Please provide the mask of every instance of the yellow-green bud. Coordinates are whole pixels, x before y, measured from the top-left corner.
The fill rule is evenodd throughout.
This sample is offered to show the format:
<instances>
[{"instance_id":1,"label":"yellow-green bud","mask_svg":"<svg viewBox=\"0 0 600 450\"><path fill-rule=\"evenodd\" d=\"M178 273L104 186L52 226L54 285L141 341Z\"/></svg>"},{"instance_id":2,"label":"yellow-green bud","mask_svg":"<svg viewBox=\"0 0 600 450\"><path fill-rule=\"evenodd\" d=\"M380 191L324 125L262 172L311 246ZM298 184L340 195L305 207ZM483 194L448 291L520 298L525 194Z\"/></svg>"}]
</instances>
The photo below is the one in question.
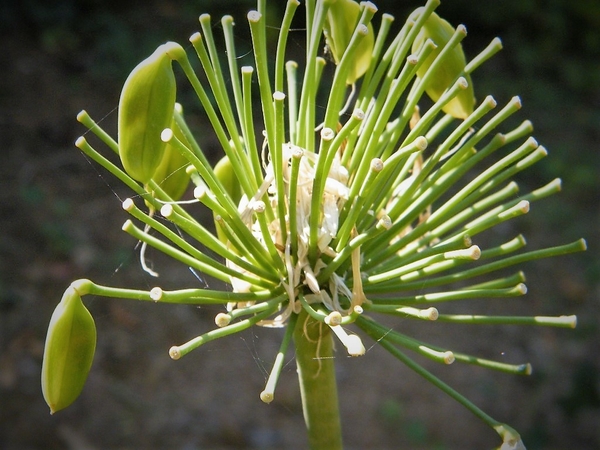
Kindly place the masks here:
<instances>
[{"instance_id":1,"label":"yellow-green bud","mask_svg":"<svg viewBox=\"0 0 600 450\"><path fill-rule=\"evenodd\" d=\"M183 50L178 44L170 42L158 47L152 55L136 66L127 79L122 90L119 102L118 127L119 154L125 171L134 179L146 184L153 176L162 160L166 145L160 137L162 131L171 125L176 95L176 84L172 66L172 58Z\"/></svg>"},{"instance_id":2,"label":"yellow-green bud","mask_svg":"<svg viewBox=\"0 0 600 450\"><path fill-rule=\"evenodd\" d=\"M242 197L242 192L241 185L234 171L228 156L224 156L219 160L214 169L215 176L220 182L235 204L238 204Z\"/></svg>"},{"instance_id":3,"label":"yellow-green bud","mask_svg":"<svg viewBox=\"0 0 600 450\"><path fill-rule=\"evenodd\" d=\"M324 25L324 33L327 46L330 50L336 64L340 64L339 63L350 42L352 36L358 23L361 13L359 4L353 0L337 0L329 7ZM348 73L346 83L350 85L355 83L368 69L371 61L374 44L374 34L372 25L369 22L367 34L360 43L354 54L353 63Z\"/></svg>"},{"instance_id":4,"label":"yellow-green bud","mask_svg":"<svg viewBox=\"0 0 600 450\"><path fill-rule=\"evenodd\" d=\"M55 309L51 318L46 338L42 368L42 392L52 414L67 407L78 397L82 390L93 361L96 343L96 330L93 318L82 302L80 295L72 284L64 293L61 301Z\"/></svg>"},{"instance_id":5,"label":"yellow-green bud","mask_svg":"<svg viewBox=\"0 0 600 450\"><path fill-rule=\"evenodd\" d=\"M460 92L442 108L444 112L456 118L464 119L473 112L475 101L474 92L469 74L464 73L466 58L461 44L460 43L452 49L428 83L425 90L428 95L433 101L437 101L442 95L446 89L450 87L461 74L468 81L468 87ZM422 79L429 68L456 31L448 22L433 12L426 20L413 43L413 53L416 53L426 40L431 39L438 47L433 51L419 68L416 74ZM424 8L416 9L411 17L416 18Z\"/></svg>"},{"instance_id":6,"label":"yellow-green bud","mask_svg":"<svg viewBox=\"0 0 600 450\"><path fill-rule=\"evenodd\" d=\"M228 156L224 156L219 160L214 169L215 176L220 182L227 193L231 198L235 204L239 203L243 195L240 183L234 171ZM215 216L215 224L218 236L222 242L227 243L227 239L221 230L218 222Z\"/></svg>"}]
</instances>

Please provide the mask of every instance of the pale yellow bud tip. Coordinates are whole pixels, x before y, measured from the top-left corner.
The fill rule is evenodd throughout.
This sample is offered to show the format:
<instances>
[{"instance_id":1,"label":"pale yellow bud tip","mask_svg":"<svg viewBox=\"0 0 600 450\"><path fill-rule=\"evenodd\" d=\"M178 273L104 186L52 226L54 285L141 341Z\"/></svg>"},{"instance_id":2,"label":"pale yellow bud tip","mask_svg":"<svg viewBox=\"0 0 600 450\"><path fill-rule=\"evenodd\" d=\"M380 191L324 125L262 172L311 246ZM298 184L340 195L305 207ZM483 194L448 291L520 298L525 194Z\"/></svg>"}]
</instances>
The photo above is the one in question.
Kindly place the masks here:
<instances>
[{"instance_id":1,"label":"pale yellow bud tip","mask_svg":"<svg viewBox=\"0 0 600 450\"><path fill-rule=\"evenodd\" d=\"M325 323L328 325L333 326L340 325L342 321L342 314L337 311L332 311L325 319Z\"/></svg>"},{"instance_id":2,"label":"pale yellow bud tip","mask_svg":"<svg viewBox=\"0 0 600 450\"><path fill-rule=\"evenodd\" d=\"M224 327L228 325L231 321L231 316L225 313L218 313L215 318L215 322L218 327Z\"/></svg>"},{"instance_id":3,"label":"pale yellow bud tip","mask_svg":"<svg viewBox=\"0 0 600 450\"><path fill-rule=\"evenodd\" d=\"M173 130L169 128L165 128L161 133L161 140L166 143L167 143L173 138L174 134Z\"/></svg>"},{"instance_id":4,"label":"pale yellow bud tip","mask_svg":"<svg viewBox=\"0 0 600 450\"><path fill-rule=\"evenodd\" d=\"M173 213L173 206L170 204L166 204L162 206L160 212L162 216L166 218L170 217Z\"/></svg>"},{"instance_id":5,"label":"pale yellow bud tip","mask_svg":"<svg viewBox=\"0 0 600 450\"><path fill-rule=\"evenodd\" d=\"M150 297L152 300L156 302L162 299L163 294L163 290L159 287L154 287L150 292Z\"/></svg>"},{"instance_id":6,"label":"pale yellow bud tip","mask_svg":"<svg viewBox=\"0 0 600 450\"><path fill-rule=\"evenodd\" d=\"M260 394L260 398L264 403L268 404L272 402L274 398L274 394L272 392L262 391Z\"/></svg>"},{"instance_id":7,"label":"pale yellow bud tip","mask_svg":"<svg viewBox=\"0 0 600 450\"><path fill-rule=\"evenodd\" d=\"M122 204L122 208L126 211L130 211L136 206L131 198L128 198L124 200Z\"/></svg>"},{"instance_id":8,"label":"pale yellow bud tip","mask_svg":"<svg viewBox=\"0 0 600 450\"><path fill-rule=\"evenodd\" d=\"M446 351L443 356L443 359L444 363L449 365L450 364L454 363L455 359L455 357L452 351Z\"/></svg>"},{"instance_id":9,"label":"pale yellow bud tip","mask_svg":"<svg viewBox=\"0 0 600 450\"><path fill-rule=\"evenodd\" d=\"M247 17L248 21L252 23L256 23L259 22L262 16L258 11L254 10L248 12Z\"/></svg>"},{"instance_id":10,"label":"pale yellow bud tip","mask_svg":"<svg viewBox=\"0 0 600 450\"><path fill-rule=\"evenodd\" d=\"M181 358L181 353L179 349L180 348L176 346L172 346L169 351L169 355L173 360L177 360Z\"/></svg>"}]
</instances>

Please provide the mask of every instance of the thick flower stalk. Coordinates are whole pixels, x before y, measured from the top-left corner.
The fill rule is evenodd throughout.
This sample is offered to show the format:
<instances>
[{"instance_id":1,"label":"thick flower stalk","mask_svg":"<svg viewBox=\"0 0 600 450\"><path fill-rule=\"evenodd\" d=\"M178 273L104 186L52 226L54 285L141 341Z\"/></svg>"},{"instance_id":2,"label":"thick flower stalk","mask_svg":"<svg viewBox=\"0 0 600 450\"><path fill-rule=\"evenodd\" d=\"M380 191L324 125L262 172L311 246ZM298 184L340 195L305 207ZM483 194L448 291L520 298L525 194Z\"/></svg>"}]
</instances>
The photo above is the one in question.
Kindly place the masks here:
<instances>
[{"instance_id":1,"label":"thick flower stalk","mask_svg":"<svg viewBox=\"0 0 600 450\"><path fill-rule=\"evenodd\" d=\"M306 1L306 56L301 62L287 60L287 39L299 2L289 0L278 33L276 55L268 54L265 0L259 0L257 10L248 12L255 66L238 67L231 16L221 18L226 49L216 49L210 15L200 15L201 31L189 39L203 68L199 77L181 46L167 42L134 70L125 84L119 107L119 136L115 141L83 110L77 119L120 156L124 169L113 164L81 137L75 145L132 189L134 195L122 203L131 216L122 229L143 243L140 262L150 275L158 275L146 267L143 250L150 245L193 269L231 285L231 292L192 288L166 291L158 286L149 291L103 286L80 279L67 291L78 299L87 294L171 303L224 305L215 318L215 329L169 349L170 357L177 360L203 344L253 326L288 327L261 399L271 403L289 343L294 341L310 447L332 449L342 447L332 353L334 335L352 357L365 354L365 335L474 413L501 436L503 449L524 447L517 432L486 414L412 359L405 350L444 364L463 362L515 374L529 374L532 367L487 360L417 340L377 322L377 314L460 324L513 324L575 327L575 316L545 317L481 316L466 308L464 314L444 314L445 302L526 295L525 276L518 269L510 276L505 270L527 261L585 250L584 240L546 249L525 251L525 239L521 234L504 243L480 237L482 232L528 213L531 203L561 190L560 179L522 195L513 177L548 154L533 137L529 120L507 130L503 123L522 108L518 96L500 107L492 97L477 95L470 77L475 69L502 48L498 38L467 63L460 41L467 35L465 26L453 27L434 12L440 1L432 0L417 10L391 35L394 17L378 13L375 4L348 0ZM225 154L214 168L186 123L181 106L177 103L173 69L179 66L193 87ZM61 362L61 371L44 370L45 394L52 398L52 412L68 405L78 393L90 367L81 368L76 392L59 399L62 391L46 394L66 374L73 378L77 357ZM184 208L191 202L201 202L214 215L215 229L206 228ZM53 344L55 317L49 329L45 367L53 367L59 345L70 345L69 333L62 330L59 344Z\"/></svg>"}]
</instances>

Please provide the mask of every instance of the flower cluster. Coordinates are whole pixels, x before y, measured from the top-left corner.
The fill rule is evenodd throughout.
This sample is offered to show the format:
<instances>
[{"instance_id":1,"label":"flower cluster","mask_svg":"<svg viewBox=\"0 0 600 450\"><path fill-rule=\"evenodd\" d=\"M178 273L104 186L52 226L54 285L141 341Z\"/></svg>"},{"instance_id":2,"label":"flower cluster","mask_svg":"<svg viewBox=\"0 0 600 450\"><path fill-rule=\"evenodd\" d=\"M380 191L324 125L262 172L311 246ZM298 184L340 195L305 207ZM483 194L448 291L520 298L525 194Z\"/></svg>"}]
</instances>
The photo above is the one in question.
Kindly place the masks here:
<instances>
[{"instance_id":1,"label":"flower cluster","mask_svg":"<svg viewBox=\"0 0 600 450\"><path fill-rule=\"evenodd\" d=\"M346 331L352 323L401 361L466 406L500 434L507 449L521 445L518 433L484 413L406 355L401 347L446 365L459 361L517 374L530 374L529 364L514 365L478 358L419 341L381 324L374 317L384 314L420 320L462 323L523 324L575 327L576 317L501 317L443 314L443 302L491 297L512 297L526 294L522 271L506 276L504 269L531 260L585 250L584 240L548 249L523 251L525 240L521 235L500 244L478 239L481 232L528 213L531 202L560 191L560 179L523 195L513 177L548 154L531 136L532 124L526 120L514 129L502 130L503 123L522 107L517 96L501 108L490 95L477 102L471 79L473 71L502 48L497 38L467 63L461 44L467 30L462 25L455 28L433 12L440 2L433 0L415 11L392 37L393 16L377 14L375 4L348 0L306 2L306 59L301 63L286 60L287 39L298 2L289 0L279 29L276 55L268 56L264 0L248 16L256 65L238 68L231 16L221 19L226 46L226 77L209 15L200 16L201 31L190 38L208 82L208 90L193 69L182 46L167 42L132 72L120 96L118 141L112 138L84 111L77 119L121 157L123 169L110 162L81 137L75 145L131 188L145 207L128 198L122 205L143 227L128 219L122 230L192 268L232 285L232 292L190 288L166 292L158 286L149 291L101 286L84 279L73 284L67 297L89 294L163 302L225 305L215 319L218 328L170 349L170 357L177 360L202 344L252 326L288 327L262 398L272 402L275 386L292 334L312 323L337 335L352 357L365 353L361 336ZM193 87L225 154L213 168L186 122L177 98L172 63L177 63ZM48 336L43 377L55 380L80 369L62 359L60 371L53 368L54 353L72 344L63 336L58 344L53 343L53 320ZM215 230L208 229L184 209L188 202L200 202L214 213ZM55 401L56 393L44 390L52 411L65 407L80 393L82 382L66 401ZM255 102L254 81L258 81L260 105ZM190 182L194 195L181 201ZM320 56L324 41L330 57ZM254 122L259 106L263 122ZM324 67L333 63L331 79Z\"/></svg>"}]
</instances>

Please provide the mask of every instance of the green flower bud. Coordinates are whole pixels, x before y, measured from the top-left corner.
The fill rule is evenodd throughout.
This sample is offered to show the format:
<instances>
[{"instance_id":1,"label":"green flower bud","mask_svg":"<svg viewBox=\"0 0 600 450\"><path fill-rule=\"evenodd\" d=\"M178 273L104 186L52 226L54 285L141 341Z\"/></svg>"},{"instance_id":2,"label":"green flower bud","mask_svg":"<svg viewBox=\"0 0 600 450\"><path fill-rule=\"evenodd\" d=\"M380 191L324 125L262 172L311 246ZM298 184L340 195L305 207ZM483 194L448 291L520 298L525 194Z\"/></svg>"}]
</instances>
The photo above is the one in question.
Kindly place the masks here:
<instances>
[{"instance_id":1,"label":"green flower bud","mask_svg":"<svg viewBox=\"0 0 600 450\"><path fill-rule=\"evenodd\" d=\"M67 407L78 397L82 390L92 364L96 343L96 330L93 318L82 302L80 295L72 284L64 293L61 301L53 312L48 329L45 345L42 368L42 390L44 398L50 408L51 414Z\"/></svg>"},{"instance_id":2,"label":"green flower bud","mask_svg":"<svg viewBox=\"0 0 600 450\"><path fill-rule=\"evenodd\" d=\"M214 169L215 176L220 182L235 204L238 204L242 197L242 192L241 185L234 171L228 156L224 156L219 160Z\"/></svg>"},{"instance_id":3,"label":"green flower bud","mask_svg":"<svg viewBox=\"0 0 600 450\"><path fill-rule=\"evenodd\" d=\"M446 89L450 87L461 74L468 81L468 86L442 108L444 112L460 119L464 119L474 111L475 99L472 84L469 74L464 73L466 58L461 44L459 43L452 50L432 77L425 90L428 95L433 101L437 101ZM456 31L450 24L435 13L430 14L413 43L413 53L416 53L427 39L431 39L437 47L427 58L417 71L417 75L422 78L447 43ZM412 18L416 17L423 11L422 7L414 11Z\"/></svg>"},{"instance_id":4,"label":"green flower bud","mask_svg":"<svg viewBox=\"0 0 600 450\"><path fill-rule=\"evenodd\" d=\"M352 0L336 0L328 10L324 26L324 33L327 46L330 50L336 64L338 65L349 44L361 14L359 3ZM346 83L349 85L353 84L368 70L371 61L374 44L374 33L371 23L368 26L368 33L360 43L354 55L353 64L348 73Z\"/></svg>"},{"instance_id":5,"label":"green flower bud","mask_svg":"<svg viewBox=\"0 0 600 450\"><path fill-rule=\"evenodd\" d=\"M231 198L235 204L239 204L243 194L239 180L238 180L228 156L224 156L219 160L214 169L214 172L217 178L227 193ZM227 243L227 239L221 230L218 222L215 216L215 224L218 236L222 242Z\"/></svg>"},{"instance_id":6,"label":"green flower bud","mask_svg":"<svg viewBox=\"0 0 600 450\"><path fill-rule=\"evenodd\" d=\"M152 177L172 200L179 200L186 190L190 181L190 175L187 173L186 168L190 162L184 157L180 151L175 148L170 144L166 144L162 160L156 170ZM175 136L189 148L191 148L191 146L174 119L169 127L173 130ZM175 114L181 114L181 108L178 103L175 108Z\"/></svg>"},{"instance_id":7,"label":"green flower bud","mask_svg":"<svg viewBox=\"0 0 600 450\"><path fill-rule=\"evenodd\" d=\"M173 56L184 50L176 43L167 43L158 47L154 53L135 67L124 84L119 103L118 126L119 153L124 169L132 178L143 183L147 183L155 173L162 160L166 145L159 136L163 130L172 124L176 93L176 85L172 65Z\"/></svg>"}]
</instances>

